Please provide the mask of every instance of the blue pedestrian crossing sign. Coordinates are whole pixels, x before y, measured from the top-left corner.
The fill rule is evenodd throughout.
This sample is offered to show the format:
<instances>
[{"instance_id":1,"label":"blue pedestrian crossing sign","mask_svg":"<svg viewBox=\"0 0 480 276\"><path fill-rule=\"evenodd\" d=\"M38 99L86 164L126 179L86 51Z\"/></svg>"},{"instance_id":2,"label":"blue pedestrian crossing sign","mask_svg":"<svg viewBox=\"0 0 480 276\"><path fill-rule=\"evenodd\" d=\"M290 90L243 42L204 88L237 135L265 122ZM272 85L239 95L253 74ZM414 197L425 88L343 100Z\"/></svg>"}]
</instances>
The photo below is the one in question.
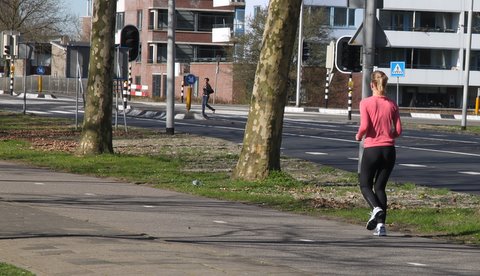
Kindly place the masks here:
<instances>
[{"instance_id":1,"label":"blue pedestrian crossing sign","mask_svg":"<svg viewBox=\"0 0 480 276\"><path fill-rule=\"evenodd\" d=\"M405 77L405 62L403 61L394 61L390 62L391 77Z\"/></svg>"}]
</instances>

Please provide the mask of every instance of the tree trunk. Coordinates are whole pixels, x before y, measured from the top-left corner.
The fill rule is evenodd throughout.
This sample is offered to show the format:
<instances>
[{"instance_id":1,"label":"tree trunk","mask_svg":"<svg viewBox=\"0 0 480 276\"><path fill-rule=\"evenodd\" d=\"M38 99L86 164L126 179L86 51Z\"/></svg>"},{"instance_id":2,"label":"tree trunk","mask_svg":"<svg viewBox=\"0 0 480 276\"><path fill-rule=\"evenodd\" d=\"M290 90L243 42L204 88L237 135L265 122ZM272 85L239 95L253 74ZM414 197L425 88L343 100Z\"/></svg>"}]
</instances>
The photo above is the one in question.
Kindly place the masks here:
<instances>
[{"instance_id":1,"label":"tree trunk","mask_svg":"<svg viewBox=\"0 0 480 276\"><path fill-rule=\"evenodd\" d=\"M112 134L112 110L113 96L112 97L113 79L114 39L116 8L117 0L94 0L93 10L90 58L85 112L81 139L77 153L82 154L92 154L113 153Z\"/></svg>"},{"instance_id":2,"label":"tree trunk","mask_svg":"<svg viewBox=\"0 0 480 276\"><path fill-rule=\"evenodd\" d=\"M284 109L286 104L288 75L298 23L298 19L300 11L301 0L270 0L268 14L260 57L257 67L249 114L245 131L242 150L233 177L248 180L259 180L267 177L271 171L280 170L280 151L282 136Z\"/></svg>"}]
</instances>

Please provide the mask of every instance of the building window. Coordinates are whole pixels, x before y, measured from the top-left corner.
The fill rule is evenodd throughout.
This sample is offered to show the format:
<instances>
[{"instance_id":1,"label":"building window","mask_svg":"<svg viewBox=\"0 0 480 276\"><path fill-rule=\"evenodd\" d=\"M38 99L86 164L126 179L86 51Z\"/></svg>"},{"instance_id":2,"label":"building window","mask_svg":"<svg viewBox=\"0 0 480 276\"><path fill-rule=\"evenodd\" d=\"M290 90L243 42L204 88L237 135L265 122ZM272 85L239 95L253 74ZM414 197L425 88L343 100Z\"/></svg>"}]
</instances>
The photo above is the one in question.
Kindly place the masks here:
<instances>
[{"instance_id":1,"label":"building window","mask_svg":"<svg viewBox=\"0 0 480 276\"><path fill-rule=\"evenodd\" d=\"M385 30L406 31L411 31L413 24L413 12L409 11L396 11L380 10L379 20L381 25Z\"/></svg>"},{"instance_id":2,"label":"building window","mask_svg":"<svg viewBox=\"0 0 480 276\"><path fill-rule=\"evenodd\" d=\"M155 29L167 29L168 27L168 10L159 10L158 13L158 19L157 26L155 26Z\"/></svg>"},{"instance_id":3,"label":"building window","mask_svg":"<svg viewBox=\"0 0 480 276\"><path fill-rule=\"evenodd\" d=\"M216 61L218 56L219 59L223 61L226 59L226 52L224 47L220 46L208 46L200 45L199 47L198 45L198 50L197 57L199 61Z\"/></svg>"},{"instance_id":4,"label":"building window","mask_svg":"<svg viewBox=\"0 0 480 276\"><path fill-rule=\"evenodd\" d=\"M177 11L176 18L177 16L177 30L190 31L195 31L195 14L191 11Z\"/></svg>"},{"instance_id":5,"label":"building window","mask_svg":"<svg viewBox=\"0 0 480 276\"><path fill-rule=\"evenodd\" d=\"M141 81L141 76L135 76L135 80L134 84L141 85L142 84Z\"/></svg>"},{"instance_id":6,"label":"building window","mask_svg":"<svg viewBox=\"0 0 480 276\"><path fill-rule=\"evenodd\" d=\"M340 7L331 7L326 10L328 11L329 9L330 19L330 26L335 27L351 27L355 26L355 9L351 9Z\"/></svg>"},{"instance_id":7,"label":"building window","mask_svg":"<svg viewBox=\"0 0 480 276\"><path fill-rule=\"evenodd\" d=\"M348 12L348 26L355 26L355 9L349 9Z\"/></svg>"},{"instance_id":8,"label":"building window","mask_svg":"<svg viewBox=\"0 0 480 276\"><path fill-rule=\"evenodd\" d=\"M140 31L142 29L143 21L143 10L137 10L137 27Z\"/></svg>"},{"instance_id":9,"label":"building window","mask_svg":"<svg viewBox=\"0 0 480 276\"><path fill-rule=\"evenodd\" d=\"M167 29L168 27L168 10L159 10L155 9L149 11L148 26L149 30Z\"/></svg>"},{"instance_id":10,"label":"building window","mask_svg":"<svg viewBox=\"0 0 480 276\"><path fill-rule=\"evenodd\" d=\"M237 9L235 10L234 29L234 35L238 36L239 35L243 35L245 31L245 9Z\"/></svg>"},{"instance_id":11,"label":"building window","mask_svg":"<svg viewBox=\"0 0 480 276\"><path fill-rule=\"evenodd\" d=\"M142 60L142 44L140 41L138 51L138 55L136 61L137 62L141 62Z\"/></svg>"},{"instance_id":12,"label":"building window","mask_svg":"<svg viewBox=\"0 0 480 276\"><path fill-rule=\"evenodd\" d=\"M342 8L336 7L334 8L333 9L333 26L346 26L347 24L347 8Z\"/></svg>"},{"instance_id":13,"label":"building window","mask_svg":"<svg viewBox=\"0 0 480 276\"><path fill-rule=\"evenodd\" d=\"M191 61L194 56L194 46L189 44L177 44L176 49L176 61L179 62L187 62Z\"/></svg>"},{"instance_id":14,"label":"building window","mask_svg":"<svg viewBox=\"0 0 480 276\"><path fill-rule=\"evenodd\" d=\"M121 30L124 26L125 22L124 20L125 14L124 12L118 12L116 15L116 29L117 31Z\"/></svg>"},{"instance_id":15,"label":"building window","mask_svg":"<svg viewBox=\"0 0 480 276\"><path fill-rule=\"evenodd\" d=\"M155 63L163 63L167 62L167 44L157 44L157 58Z\"/></svg>"},{"instance_id":16,"label":"building window","mask_svg":"<svg viewBox=\"0 0 480 276\"><path fill-rule=\"evenodd\" d=\"M198 31L204 31L211 32L212 28L223 27L228 27L232 28L233 26L233 15L230 13L226 14L222 13L199 13L198 16Z\"/></svg>"}]
</instances>

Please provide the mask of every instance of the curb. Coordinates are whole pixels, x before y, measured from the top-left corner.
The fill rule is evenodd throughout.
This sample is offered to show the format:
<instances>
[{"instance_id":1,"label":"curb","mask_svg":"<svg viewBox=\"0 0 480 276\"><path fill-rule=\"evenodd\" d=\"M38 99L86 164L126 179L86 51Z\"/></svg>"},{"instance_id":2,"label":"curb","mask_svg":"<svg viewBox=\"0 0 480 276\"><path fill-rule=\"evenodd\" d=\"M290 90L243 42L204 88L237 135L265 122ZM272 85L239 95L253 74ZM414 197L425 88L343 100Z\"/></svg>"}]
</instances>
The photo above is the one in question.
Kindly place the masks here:
<instances>
[{"instance_id":1,"label":"curb","mask_svg":"<svg viewBox=\"0 0 480 276\"><path fill-rule=\"evenodd\" d=\"M337 109L315 108L291 107L285 107L285 112L295 113L306 112L317 112L321 114L328 115L348 115L348 111L345 109ZM408 113L401 112L400 115L402 117L407 117L423 119L445 119L462 120L462 114L446 114L430 113L426 113L412 112ZM480 121L480 115L467 115L467 120ZM359 116L359 111L352 111L352 116Z\"/></svg>"}]
</instances>

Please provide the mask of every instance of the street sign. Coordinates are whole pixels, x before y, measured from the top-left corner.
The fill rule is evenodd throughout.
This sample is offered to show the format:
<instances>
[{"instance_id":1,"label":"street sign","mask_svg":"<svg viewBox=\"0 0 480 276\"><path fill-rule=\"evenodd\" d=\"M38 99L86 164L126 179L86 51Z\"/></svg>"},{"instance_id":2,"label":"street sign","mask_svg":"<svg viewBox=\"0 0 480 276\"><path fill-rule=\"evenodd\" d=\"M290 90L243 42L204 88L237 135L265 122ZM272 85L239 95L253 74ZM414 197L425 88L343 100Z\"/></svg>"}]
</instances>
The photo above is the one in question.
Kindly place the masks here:
<instances>
[{"instance_id":1,"label":"street sign","mask_svg":"<svg viewBox=\"0 0 480 276\"><path fill-rule=\"evenodd\" d=\"M196 76L192 74L188 74L185 78L186 83L190 85L193 85L196 81Z\"/></svg>"},{"instance_id":2,"label":"street sign","mask_svg":"<svg viewBox=\"0 0 480 276\"><path fill-rule=\"evenodd\" d=\"M403 61L393 61L389 63L391 64L390 65L391 77L405 77L405 62Z\"/></svg>"},{"instance_id":3,"label":"street sign","mask_svg":"<svg viewBox=\"0 0 480 276\"><path fill-rule=\"evenodd\" d=\"M39 75L44 75L45 73L45 67L41 66L38 66L36 69L36 73Z\"/></svg>"}]
</instances>

